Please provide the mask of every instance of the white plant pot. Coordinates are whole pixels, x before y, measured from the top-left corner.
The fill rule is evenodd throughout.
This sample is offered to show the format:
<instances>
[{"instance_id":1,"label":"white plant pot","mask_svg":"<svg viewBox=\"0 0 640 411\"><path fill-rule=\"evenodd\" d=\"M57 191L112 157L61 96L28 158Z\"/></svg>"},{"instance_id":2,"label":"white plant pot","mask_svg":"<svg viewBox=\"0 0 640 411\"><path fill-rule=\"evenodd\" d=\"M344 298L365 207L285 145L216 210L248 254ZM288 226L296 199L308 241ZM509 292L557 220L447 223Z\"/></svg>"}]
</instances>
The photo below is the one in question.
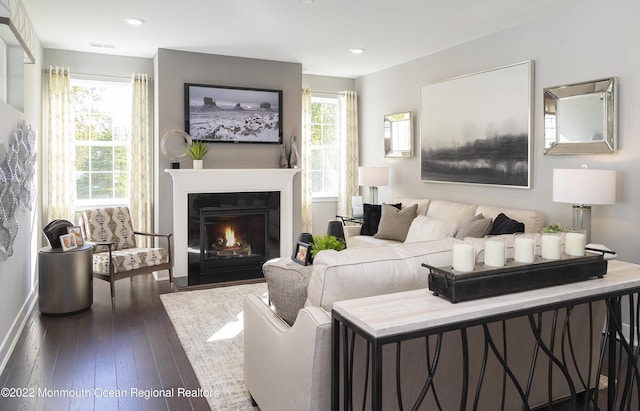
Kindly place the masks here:
<instances>
[{"instance_id":1,"label":"white plant pot","mask_svg":"<svg viewBox=\"0 0 640 411\"><path fill-rule=\"evenodd\" d=\"M203 167L203 160L198 160L194 159L193 162L193 169L202 169Z\"/></svg>"}]
</instances>

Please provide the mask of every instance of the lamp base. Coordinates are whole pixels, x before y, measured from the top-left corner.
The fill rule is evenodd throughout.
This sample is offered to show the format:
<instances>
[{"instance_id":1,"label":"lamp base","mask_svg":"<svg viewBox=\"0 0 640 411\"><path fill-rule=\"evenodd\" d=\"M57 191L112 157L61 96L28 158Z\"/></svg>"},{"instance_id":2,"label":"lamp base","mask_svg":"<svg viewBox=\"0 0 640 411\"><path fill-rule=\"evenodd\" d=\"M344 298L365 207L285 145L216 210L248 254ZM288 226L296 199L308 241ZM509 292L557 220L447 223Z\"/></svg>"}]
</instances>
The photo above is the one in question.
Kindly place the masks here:
<instances>
[{"instance_id":1,"label":"lamp base","mask_svg":"<svg viewBox=\"0 0 640 411\"><path fill-rule=\"evenodd\" d=\"M369 199L372 205L373 204L377 204L378 198L378 187L374 186L371 186L370 188L370 192Z\"/></svg>"},{"instance_id":2,"label":"lamp base","mask_svg":"<svg viewBox=\"0 0 640 411\"><path fill-rule=\"evenodd\" d=\"M585 205L573 205L572 216L572 228L577 229L582 229L586 230L586 244L589 244L591 241L591 206Z\"/></svg>"}]
</instances>

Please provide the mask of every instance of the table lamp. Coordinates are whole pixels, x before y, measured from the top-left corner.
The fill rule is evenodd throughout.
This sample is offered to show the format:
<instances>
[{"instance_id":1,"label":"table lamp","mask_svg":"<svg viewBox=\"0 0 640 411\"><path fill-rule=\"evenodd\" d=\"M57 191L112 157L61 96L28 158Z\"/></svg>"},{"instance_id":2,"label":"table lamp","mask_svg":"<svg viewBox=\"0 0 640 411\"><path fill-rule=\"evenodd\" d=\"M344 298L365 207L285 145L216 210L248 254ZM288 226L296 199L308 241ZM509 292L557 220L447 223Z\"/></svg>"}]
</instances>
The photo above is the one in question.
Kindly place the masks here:
<instances>
[{"instance_id":1,"label":"table lamp","mask_svg":"<svg viewBox=\"0 0 640 411\"><path fill-rule=\"evenodd\" d=\"M359 167L359 186L370 186L370 200L372 204L377 204L377 194L379 186L387 186L389 182L388 167Z\"/></svg>"},{"instance_id":2,"label":"table lamp","mask_svg":"<svg viewBox=\"0 0 640 411\"><path fill-rule=\"evenodd\" d=\"M572 228L577 229L585 229L587 245L591 240L591 205L600 205L615 204L616 196L616 170L601 170L589 169L584 166L579 169L553 169L553 202L573 203Z\"/></svg>"}]
</instances>

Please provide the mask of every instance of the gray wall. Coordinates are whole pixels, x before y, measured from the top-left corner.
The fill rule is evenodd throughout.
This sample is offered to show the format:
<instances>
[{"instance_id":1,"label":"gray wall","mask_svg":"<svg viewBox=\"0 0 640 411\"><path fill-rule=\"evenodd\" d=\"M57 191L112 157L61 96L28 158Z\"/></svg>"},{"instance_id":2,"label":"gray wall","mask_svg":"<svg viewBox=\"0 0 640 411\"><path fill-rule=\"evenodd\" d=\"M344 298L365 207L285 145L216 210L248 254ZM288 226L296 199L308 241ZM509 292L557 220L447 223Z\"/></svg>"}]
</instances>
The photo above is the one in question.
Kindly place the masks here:
<instances>
[{"instance_id":1,"label":"gray wall","mask_svg":"<svg viewBox=\"0 0 640 411\"><path fill-rule=\"evenodd\" d=\"M154 115L155 123L156 163L154 168L156 193L156 226L159 231L168 232L173 230L172 211L172 184L171 177L163 171L170 167L170 162L159 153L158 144L164 133L172 129L184 129L184 83L193 83L228 86L251 87L283 90L283 129L284 141L288 144L290 135L300 136L302 67L300 63L291 63L224 56L160 49L154 58L155 111ZM204 168L279 168L280 144L211 144L209 152L204 160ZM294 217L293 234L295 239L300 231L300 176L294 180ZM190 162L186 161L182 163L182 168L191 168ZM175 276L186 276L186 273L176 272ZM298 137L298 144L302 143Z\"/></svg>"},{"instance_id":2,"label":"gray wall","mask_svg":"<svg viewBox=\"0 0 640 411\"><path fill-rule=\"evenodd\" d=\"M357 79L361 118L361 165L386 165L390 167L390 186L380 188L379 200L390 201L397 196L408 196L445 199L462 202L492 204L539 210L545 214L549 222L571 226L571 204L552 203L552 169L557 168L577 168L583 163L592 168L613 169L618 171L616 206L593 206L592 241L603 243L618 251L621 259L638 263L640 258L636 248L640 242L640 192L637 188L640 171L640 140L636 137L640 130L640 117L636 114L640 103L640 54L634 52L640 31L636 16L640 15L640 3L627 0L614 0L607 2L605 15L600 1L587 0L571 9L563 8L554 15L382 71ZM383 158L382 117L386 113L408 111L419 114L421 86L458 76L496 68L528 60L534 60L534 128L532 147L532 189L519 189L472 185L420 182L419 154L410 159L391 160ZM543 88L553 86L597 79L616 75L619 80L618 106L619 150L616 155L567 156L543 156ZM418 115L415 124L415 144L419 143L420 119Z\"/></svg>"}]
</instances>

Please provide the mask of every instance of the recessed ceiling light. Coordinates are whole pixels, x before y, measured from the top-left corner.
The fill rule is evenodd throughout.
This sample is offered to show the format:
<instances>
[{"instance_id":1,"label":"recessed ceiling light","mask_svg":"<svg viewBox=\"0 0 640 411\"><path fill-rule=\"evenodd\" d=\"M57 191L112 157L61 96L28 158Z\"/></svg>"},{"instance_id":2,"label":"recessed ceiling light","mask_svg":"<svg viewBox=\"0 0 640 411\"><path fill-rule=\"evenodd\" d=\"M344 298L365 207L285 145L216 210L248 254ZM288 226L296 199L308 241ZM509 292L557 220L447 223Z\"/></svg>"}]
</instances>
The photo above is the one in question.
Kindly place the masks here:
<instances>
[{"instance_id":1,"label":"recessed ceiling light","mask_svg":"<svg viewBox=\"0 0 640 411\"><path fill-rule=\"evenodd\" d=\"M365 52L365 49L361 48L353 48L349 50L352 52L350 53L357 54L355 55L361 54Z\"/></svg>"},{"instance_id":2,"label":"recessed ceiling light","mask_svg":"<svg viewBox=\"0 0 640 411\"><path fill-rule=\"evenodd\" d=\"M129 24L134 26L138 26L144 24L145 22L145 20L141 18L133 17L130 17L125 19L125 21Z\"/></svg>"},{"instance_id":3,"label":"recessed ceiling light","mask_svg":"<svg viewBox=\"0 0 640 411\"><path fill-rule=\"evenodd\" d=\"M313 0L299 0L297 1L301 4L311 4L315 1Z\"/></svg>"}]
</instances>

